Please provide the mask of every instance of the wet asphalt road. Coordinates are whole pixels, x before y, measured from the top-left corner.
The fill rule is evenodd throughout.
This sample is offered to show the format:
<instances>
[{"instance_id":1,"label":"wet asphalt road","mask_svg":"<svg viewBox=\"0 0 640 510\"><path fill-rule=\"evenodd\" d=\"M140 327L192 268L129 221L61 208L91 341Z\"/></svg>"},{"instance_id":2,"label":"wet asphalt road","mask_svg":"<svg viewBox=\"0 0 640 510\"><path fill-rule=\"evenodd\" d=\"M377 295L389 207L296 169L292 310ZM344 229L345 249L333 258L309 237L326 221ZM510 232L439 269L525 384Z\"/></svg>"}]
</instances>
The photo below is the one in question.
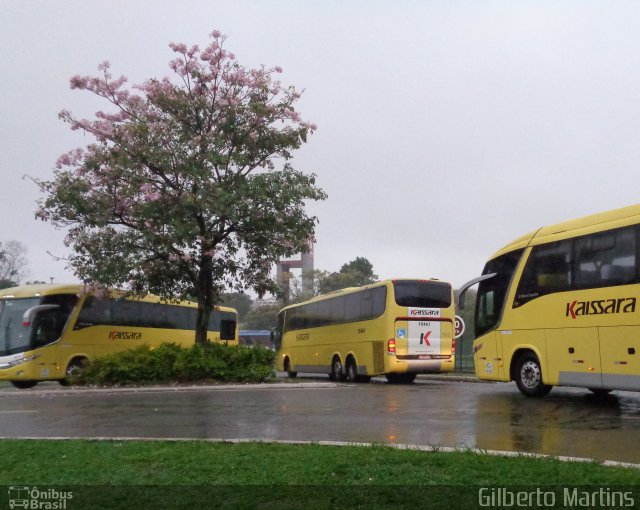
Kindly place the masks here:
<instances>
[{"instance_id":1,"label":"wet asphalt road","mask_svg":"<svg viewBox=\"0 0 640 510\"><path fill-rule=\"evenodd\" d=\"M111 437L253 439L296 441L335 441L392 443L525 452L640 463L640 393L616 392L605 398L596 398L583 389L556 388L544 399L528 399L520 395L514 384L500 384L420 379L413 385L390 385L374 379L370 384L328 383L326 378L307 378L298 383L269 384L254 386L212 386L179 390L155 388L151 391L60 389L56 383L42 384L31 390L0 389L0 437Z\"/></svg>"}]
</instances>

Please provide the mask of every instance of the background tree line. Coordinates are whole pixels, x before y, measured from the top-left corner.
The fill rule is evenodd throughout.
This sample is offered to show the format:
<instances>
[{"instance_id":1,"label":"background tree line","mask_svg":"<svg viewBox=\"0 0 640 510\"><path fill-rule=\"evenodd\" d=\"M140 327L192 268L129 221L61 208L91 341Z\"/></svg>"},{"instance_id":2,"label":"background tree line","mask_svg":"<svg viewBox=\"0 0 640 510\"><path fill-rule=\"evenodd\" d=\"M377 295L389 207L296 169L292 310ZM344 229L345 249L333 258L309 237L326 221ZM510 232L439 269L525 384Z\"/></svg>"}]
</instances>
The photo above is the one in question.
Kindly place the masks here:
<instances>
[{"instance_id":1,"label":"background tree line","mask_svg":"<svg viewBox=\"0 0 640 510\"><path fill-rule=\"evenodd\" d=\"M247 293L224 293L219 304L235 307L238 311L241 329L270 329L276 326L278 312L285 305L303 301L319 295L349 287L357 287L377 282L379 277L374 273L372 263L365 257L357 257L353 260L346 263L336 273L323 270L314 270L312 290L310 294L305 294L302 289L302 276L291 277L288 281L289 294L274 302L266 303L255 302Z\"/></svg>"}]
</instances>

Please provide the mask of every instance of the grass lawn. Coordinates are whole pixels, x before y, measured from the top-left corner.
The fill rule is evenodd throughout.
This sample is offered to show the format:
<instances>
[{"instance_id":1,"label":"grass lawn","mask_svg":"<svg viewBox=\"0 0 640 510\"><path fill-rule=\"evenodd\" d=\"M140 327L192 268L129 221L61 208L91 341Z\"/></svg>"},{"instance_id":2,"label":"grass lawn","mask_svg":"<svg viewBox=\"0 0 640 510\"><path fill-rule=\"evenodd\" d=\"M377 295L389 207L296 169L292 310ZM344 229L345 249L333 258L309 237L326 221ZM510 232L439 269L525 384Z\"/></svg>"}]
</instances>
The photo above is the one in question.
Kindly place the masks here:
<instances>
[{"instance_id":1,"label":"grass lawn","mask_svg":"<svg viewBox=\"0 0 640 510\"><path fill-rule=\"evenodd\" d=\"M500 490L532 492L538 490L557 491L556 504L562 507L564 486L570 486L570 502L581 502L577 498L584 493L611 499L623 493L640 503L640 470L589 463L525 457L499 457L462 451L453 453L398 450L384 446L363 447L357 446L342 447L253 443L230 444L201 441L170 442L166 441L2 440L0 444L0 485L64 489L72 492L74 498L66 502L66 508L200 508L204 505L225 508L396 508L412 506L416 508L484 508L478 491L485 486L484 496L502 497ZM0 509L5 501L7 491L0 491Z\"/></svg>"}]
</instances>

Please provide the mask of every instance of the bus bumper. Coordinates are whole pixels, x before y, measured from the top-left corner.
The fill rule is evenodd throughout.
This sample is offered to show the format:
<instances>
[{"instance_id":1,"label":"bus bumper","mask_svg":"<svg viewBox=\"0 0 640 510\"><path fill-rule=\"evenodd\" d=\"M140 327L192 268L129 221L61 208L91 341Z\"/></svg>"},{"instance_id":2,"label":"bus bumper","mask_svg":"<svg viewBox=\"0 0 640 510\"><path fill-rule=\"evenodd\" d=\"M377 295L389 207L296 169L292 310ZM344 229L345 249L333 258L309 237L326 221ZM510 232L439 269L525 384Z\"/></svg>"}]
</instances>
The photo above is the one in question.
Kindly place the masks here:
<instances>
[{"instance_id":1,"label":"bus bumper","mask_svg":"<svg viewBox=\"0 0 640 510\"><path fill-rule=\"evenodd\" d=\"M396 356L396 359L392 362L388 368L388 372L393 373L406 373L404 372L420 374L441 373L454 371L455 365L455 356L442 357L441 359L403 359L405 356Z\"/></svg>"},{"instance_id":2,"label":"bus bumper","mask_svg":"<svg viewBox=\"0 0 640 510\"><path fill-rule=\"evenodd\" d=\"M17 354L0 357L0 381L16 381L39 380L57 379L63 377L58 366L54 364L49 366L42 363L38 363L38 355L31 355L28 353Z\"/></svg>"}]
</instances>

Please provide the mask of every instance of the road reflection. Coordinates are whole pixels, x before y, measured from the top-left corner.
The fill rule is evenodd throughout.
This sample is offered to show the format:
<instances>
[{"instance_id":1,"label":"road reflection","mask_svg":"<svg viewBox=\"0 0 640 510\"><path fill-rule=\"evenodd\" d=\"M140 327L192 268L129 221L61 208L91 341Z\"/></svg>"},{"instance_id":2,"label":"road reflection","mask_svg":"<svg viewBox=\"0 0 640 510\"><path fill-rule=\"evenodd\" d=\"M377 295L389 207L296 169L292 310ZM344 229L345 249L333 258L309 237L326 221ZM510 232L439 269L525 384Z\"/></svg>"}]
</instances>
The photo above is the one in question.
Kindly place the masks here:
<instances>
[{"instance_id":1,"label":"road reflection","mask_svg":"<svg viewBox=\"0 0 640 510\"><path fill-rule=\"evenodd\" d=\"M476 433L475 447L482 449L527 452L558 456L567 455L593 458L602 460L611 458L631 462L640 462L640 444L637 440L640 436L640 401L637 396L611 395L600 397L582 392L554 389L555 393L541 399L527 399L516 393L487 393L479 395L477 401Z\"/></svg>"},{"instance_id":2,"label":"road reflection","mask_svg":"<svg viewBox=\"0 0 640 510\"><path fill-rule=\"evenodd\" d=\"M328 384L322 379L312 384L271 386L193 389L189 391L121 392L111 391L0 392L0 437L112 437L257 439L295 441L333 441L363 443L383 443L509 451L613 460L640 464L640 393L617 392L601 399L581 389L555 388L545 399L524 398L512 384L488 384L422 379L411 385L390 385L380 381L369 384Z\"/></svg>"}]
</instances>

